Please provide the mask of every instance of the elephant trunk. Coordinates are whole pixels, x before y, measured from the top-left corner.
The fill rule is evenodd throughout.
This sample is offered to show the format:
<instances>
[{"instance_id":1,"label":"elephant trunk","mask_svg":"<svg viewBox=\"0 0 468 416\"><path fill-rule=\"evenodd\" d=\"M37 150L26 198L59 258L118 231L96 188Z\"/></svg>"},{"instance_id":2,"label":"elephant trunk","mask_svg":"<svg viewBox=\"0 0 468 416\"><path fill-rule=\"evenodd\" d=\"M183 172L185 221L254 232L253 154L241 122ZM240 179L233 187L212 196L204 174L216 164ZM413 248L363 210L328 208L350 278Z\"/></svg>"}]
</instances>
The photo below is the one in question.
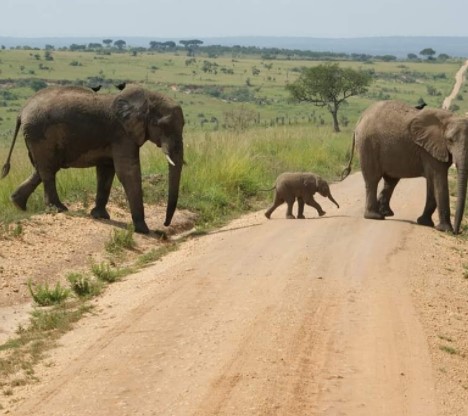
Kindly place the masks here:
<instances>
[{"instance_id":1,"label":"elephant trunk","mask_svg":"<svg viewBox=\"0 0 468 416\"><path fill-rule=\"evenodd\" d=\"M339 205L335 200L331 194L330 192L328 195L328 199L332 202L337 206L338 209L339 207Z\"/></svg>"},{"instance_id":2,"label":"elephant trunk","mask_svg":"<svg viewBox=\"0 0 468 416\"><path fill-rule=\"evenodd\" d=\"M457 183L457 199L455 215L454 228L454 233L458 235L460 231L460 227L462 220L464 212L467 190L468 170L464 164L463 167L458 168Z\"/></svg>"},{"instance_id":3,"label":"elephant trunk","mask_svg":"<svg viewBox=\"0 0 468 416\"><path fill-rule=\"evenodd\" d=\"M179 147L171 152L167 152L163 150L168 158L169 177L168 196L166 214L166 218L164 223L165 227L170 225L177 206L179 191L182 168L184 163L182 142L180 142L180 147Z\"/></svg>"}]
</instances>

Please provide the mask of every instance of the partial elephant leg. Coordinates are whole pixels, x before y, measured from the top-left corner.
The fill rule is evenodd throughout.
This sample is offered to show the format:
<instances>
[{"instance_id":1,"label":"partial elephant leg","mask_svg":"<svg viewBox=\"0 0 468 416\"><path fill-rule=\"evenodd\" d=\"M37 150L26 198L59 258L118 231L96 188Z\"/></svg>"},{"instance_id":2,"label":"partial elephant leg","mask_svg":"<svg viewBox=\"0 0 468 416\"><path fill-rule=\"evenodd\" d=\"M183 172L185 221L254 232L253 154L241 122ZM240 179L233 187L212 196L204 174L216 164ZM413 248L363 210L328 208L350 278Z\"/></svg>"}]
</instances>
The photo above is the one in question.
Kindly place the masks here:
<instances>
[{"instance_id":1,"label":"partial elephant leg","mask_svg":"<svg viewBox=\"0 0 468 416\"><path fill-rule=\"evenodd\" d=\"M366 187L366 205L365 209L364 218L369 219L376 219L380 220L385 218L379 211L379 204L376 196L377 194L377 190L380 177L378 178L372 178L368 179L364 178Z\"/></svg>"},{"instance_id":2,"label":"partial elephant leg","mask_svg":"<svg viewBox=\"0 0 468 416\"><path fill-rule=\"evenodd\" d=\"M97 181L97 192L96 196L95 207L91 210L91 214L94 218L109 219L110 215L106 209L113 181L115 174L115 170L114 165L109 163L109 164L96 165Z\"/></svg>"},{"instance_id":3,"label":"partial elephant leg","mask_svg":"<svg viewBox=\"0 0 468 416\"><path fill-rule=\"evenodd\" d=\"M310 206L311 206L317 210L319 216L322 216L326 214L326 213L322 208L315 200L312 195L311 195L306 198L305 199L305 203Z\"/></svg>"},{"instance_id":4,"label":"partial elephant leg","mask_svg":"<svg viewBox=\"0 0 468 416\"><path fill-rule=\"evenodd\" d=\"M447 174L443 175L436 174L434 177L434 190L435 196L439 217L439 224L435 228L440 231L449 231L453 232L453 228L451 224L450 215L449 191L448 188L448 178Z\"/></svg>"},{"instance_id":5,"label":"partial elephant leg","mask_svg":"<svg viewBox=\"0 0 468 416\"><path fill-rule=\"evenodd\" d=\"M149 229L145 221L142 186L141 179L141 172L138 152L138 148L132 149L134 154L127 154L128 158L122 160L118 159L114 159L115 165L115 170L118 177L124 188L129 204L135 232L145 234L149 233Z\"/></svg>"},{"instance_id":6,"label":"partial elephant leg","mask_svg":"<svg viewBox=\"0 0 468 416\"><path fill-rule=\"evenodd\" d=\"M432 219L432 216L436 209L437 205L434 193L434 186L432 178L426 178L426 203L422 215L417 219L417 223L421 225L433 227L434 223Z\"/></svg>"},{"instance_id":7,"label":"partial elephant leg","mask_svg":"<svg viewBox=\"0 0 468 416\"><path fill-rule=\"evenodd\" d=\"M14 192L11 196L11 199L15 206L17 206L19 209L26 210L27 200L37 187L42 181L39 174L36 169L30 177L21 184Z\"/></svg>"},{"instance_id":8,"label":"partial elephant leg","mask_svg":"<svg viewBox=\"0 0 468 416\"><path fill-rule=\"evenodd\" d=\"M393 216L394 214L390 207L390 200L394 191L394 190L400 179L398 178L392 178L388 176L384 175L383 180L384 178L384 186L381 192L378 199L379 209L380 214L386 217L389 216Z\"/></svg>"},{"instance_id":9,"label":"partial elephant leg","mask_svg":"<svg viewBox=\"0 0 468 416\"><path fill-rule=\"evenodd\" d=\"M57 192L56 183L56 175L57 171L48 169L47 170L39 169L39 173L42 179L44 186L44 193L45 205L55 207L59 212L68 211L68 209L60 200Z\"/></svg>"},{"instance_id":10,"label":"partial elephant leg","mask_svg":"<svg viewBox=\"0 0 468 416\"><path fill-rule=\"evenodd\" d=\"M293 206L295 201L295 197L293 195L292 197L288 197L286 200L287 206L286 218L289 219L295 219L295 217L293 214Z\"/></svg>"},{"instance_id":11,"label":"partial elephant leg","mask_svg":"<svg viewBox=\"0 0 468 416\"><path fill-rule=\"evenodd\" d=\"M300 219L305 219L305 217L303 213L304 211L304 200L302 197L298 197L297 199L298 205L298 213L297 218Z\"/></svg>"},{"instance_id":12,"label":"partial elephant leg","mask_svg":"<svg viewBox=\"0 0 468 416\"><path fill-rule=\"evenodd\" d=\"M274 211L274 210L285 202L284 199L280 198L278 195L276 192L275 197L273 204L265 213L266 218L270 219L271 215Z\"/></svg>"}]
</instances>

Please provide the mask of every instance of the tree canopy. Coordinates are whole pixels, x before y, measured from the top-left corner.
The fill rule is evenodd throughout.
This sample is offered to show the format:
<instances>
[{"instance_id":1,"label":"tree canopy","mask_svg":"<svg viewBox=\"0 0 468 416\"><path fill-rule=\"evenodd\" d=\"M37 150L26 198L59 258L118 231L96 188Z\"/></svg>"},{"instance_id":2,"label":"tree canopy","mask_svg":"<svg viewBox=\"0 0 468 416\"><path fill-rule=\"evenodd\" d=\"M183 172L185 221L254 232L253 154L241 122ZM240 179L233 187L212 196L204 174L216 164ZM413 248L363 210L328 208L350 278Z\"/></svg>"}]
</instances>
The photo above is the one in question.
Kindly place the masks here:
<instances>
[{"instance_id":1,"label":"tree canopy","mask_svg":"<svg viewBox=\"0 0 468 416\"><path fill-rule=\"evenodd\" d=\"M329 63L303 69L298 79L294 82L286 86L293 99L300 102L308 102L321 107L326 107L333 117L334 129L336 132L340 131L338 120L338 111L340 106L349 97L365 93L372 79L371 75L366 72L349 68L341 68L338 63Z\"/></svg>"}]
</instances>

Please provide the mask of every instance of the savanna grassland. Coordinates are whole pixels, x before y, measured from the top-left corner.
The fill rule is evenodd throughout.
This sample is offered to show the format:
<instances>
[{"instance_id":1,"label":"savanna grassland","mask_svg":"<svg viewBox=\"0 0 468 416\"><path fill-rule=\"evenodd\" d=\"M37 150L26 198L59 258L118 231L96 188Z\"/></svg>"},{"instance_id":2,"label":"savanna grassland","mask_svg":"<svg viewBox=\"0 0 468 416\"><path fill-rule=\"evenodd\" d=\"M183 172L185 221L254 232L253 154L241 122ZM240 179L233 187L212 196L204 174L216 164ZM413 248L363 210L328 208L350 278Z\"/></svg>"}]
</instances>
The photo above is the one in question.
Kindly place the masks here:
<instances>
[{"instance_id":1,"label":"savanna grassland","mask_svg":"<svg viewBox=\"0 0 468 416\"><path fill-rule=\"evenodd\" d=\"M184 52L117 51L105 48L99 51L0 49L0 168L7 157L18 112L28 97L47 85L79 85L102 88L97 94L114 93L119 82L136 83L171 96L183 106L186 122L184 133L186 165L183 170L177 215L180 228L168 231L180 234L167 242L157 232L147 236L136 235L126 225L129 214L121 184L115 180L110 200L112 221L95 221L87 215L94 198L96 183L94 169L67 169L58 173L58 190L63 202L72 208L68 214L45 213L41 186L28 200L28 213L17 210L9 200L11 193L32 171L23 140L20 136L13 154L11 173L0 182L0 307L24 305L33 298L36 307L30 317L10 328L11 339L0 346L0 409L7 412L29 393L26 386L41 379L36 367L61 336L93 307L97 317L102 311L94 300L106 286L152 263L178 246L182 232L194 226L204 232L246 212L266 207L272 197L271 192L258 192L271 187L277 175L285 171L306 170L316 172L330 181L337 181L349 157L353 127L363 109L376 100L399 99L415 106L421 98L430 106L439 107L451 90L462 59L386 62L378 59L362 61L342 60L340 66L369 71L373 81L364 95L349 98L339 109L340 133L334 133L331 115L323 108L291 102L285 86L299 76L301 68L318 65L326 61L298 59L292 54L274 59L238 53L209 57L200 51L193 57ZM444 315L453 320L448 304L460 315L466 304L464 294L468 266L463 259L468 228L466 218L463 235L453 240L449 272L457 283L447 287L448 276L442 273L432 284L438 288L421 301L433 325L433 316L440 317L441 328L445 328ZM167 162L158 148L147 142L141 149L144 195L151 230L158 228L165 203ZM439 338L456 346L457 334L466 334L462 319L450 324L452 333L430 332L436 353L440 354ZM323 248L324 258L343 258L348 255L348 247L356 246L353 227L337 256L333 249ZM451 109L462 116L468 111L468 86L465 82ZM358 203L355 188L345 181L335 185L348 193L341 207L344 212L347 203ZM425 246L433 245L426 253L432 260L446 236L439 233L436 239L423 237ZM452 372L455 385L462 384L463 365L443 362ZM350 225L341 222L337 238L327 236L326 222L318 222L324 240L331 243L342 238L341 231ZM463 345L457 349L450 344L443 352L451 359L465 359ZM212 293L195 277L185 281L201 286L185 292L193 294ZM133 282L135 293L147 293L145 282ZM376 240L375 247L386 246L367 234L359 234L369 245ZM255 279L241 280L237 278L228 279L243 288ZM328 273L318 272L320 284L329 284ZM356 298L368 315L367 297ZM391 329L386 320L375 328ZM425 275L432 273L432 262L424 270ZM382 276L382 282L391 282L393 277ZM302 262L309 262L309 254L301 256ZM342 293L356 293L343 286ZM453 386L442 377L441 385ZM355 322L364 322L366 317L358 316ZM348 285L353 279L344 277L343 282ZM399 247L388 252L404 253ZM414 227L425 233L426 227ZM223 295L234 296L229 289ZM128 296L128 304L137 305ZM120 315L115 307L110 313ZM355 304L346 298L345 305ZM371 269L372 273L380 273L380 269ZM246 321L235 317L232 322ZM341 221L339 214L332 220ZM421 247L414 242L415 251Z\"/></svg>"},{"instance_id":2,"label":"savanna grassland","mask_svg":"<svg viewBox=\"0 0 468 416\"><path fill-rule=\"evenodd\" d=\"M201 224L215 224L256 206L255 201L270 198L269 194L257 193L258 189L269 187L278 173L287 170L308 170L317 172L330 180L337 179L348 155L353 127L361 111L373 101L383 99L400 99L415 105L421 97L429 106L440 106L453 87L453 79L461 61L456 60L423 62L343 61L340 65L370 71L373 81L366 95L351 98L341 107L339 117L342 133L333 133L330 114L323 108L291 102L285 84L295 80L303 67L318 65L324 62L295 59L263 59L258 56L234 54L209 58L201 53L191 58L183 51L173 53L143 52L106 52L23 50L1 50L0 55L0 160L4 161L12 136L17 113L27 98L45 85L70 84L102 87L98 94L115 92L115 85L121 82L144 84L147 88L165 93L181 103L186 117L185 137L187 166L183 176L180 206L199 212ZM7 223L24 217L9 203L9 195L16 186L29 175L30 165L21 138L13 155L11 174L0 185L1 222ZM86 207L93 196L95 185L94 170L64 171L59 172L59 191L65 201L79 201ZM165 162L156 148L146 144L142 153L143 172L147 176L166 172ZM165 180L145 188L146 202L154 203L165 197ZM35 192L29 202L29 212L38 212L44 209L41 192ZM465 85L454 109L464 112Z\"/></svg>"}]
</instances>

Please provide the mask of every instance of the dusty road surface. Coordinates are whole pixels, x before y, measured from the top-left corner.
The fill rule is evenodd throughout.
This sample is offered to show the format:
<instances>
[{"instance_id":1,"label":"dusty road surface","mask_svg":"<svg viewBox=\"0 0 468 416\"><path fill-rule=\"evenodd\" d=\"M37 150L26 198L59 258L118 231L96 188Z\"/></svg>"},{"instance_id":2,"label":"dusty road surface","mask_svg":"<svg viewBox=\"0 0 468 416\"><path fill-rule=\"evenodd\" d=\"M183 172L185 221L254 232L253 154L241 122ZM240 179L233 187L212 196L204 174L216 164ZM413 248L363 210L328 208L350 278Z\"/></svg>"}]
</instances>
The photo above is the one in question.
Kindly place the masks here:
<instances>
[{"instance_id":1,"label":"dusty road surface","mask_svg":"<svg viewBox=\"0 0 468 416\"><path fill-rule=\"evenodd\" d=\"M8 411L13 415L58 416L147 416L283 415L300 416L424 416L468 414L466 360L462 353L466 336L466 316L455 316L466 312L466 298L443 298L447 276L456 272L465 246L459 246L452 262L449 257L437 271L439 247L455 238L413 224L423 207L425 185L422 179L401 181L395 192L393 207L397 215L382 222L362 219L364 188L360 173L332 186L333 194L341 206L339 210L322 198L317 198L328 214L320 219L312 208L306 207L306 220L284 220L285 207L279 208L268 222L261 212L246 216L218 232L184 243L179 251L172 253L150 268L111 286L97 302L97 314L80 321L79 327L65 336L37 374L41 382L24 388L21 399ZM443 334L458 353L449 355L438 348Z\"/></svg>"},{"instance_id":2,"label":"dusty road surface","mask_svg":"<svg viewBox=\"0 0 468 416\"><path fill-rule=\"evenodd\" d=\"M455 83L451 92L450 95L445 98L442 105L442 108L447 110L451 107L452 102L457 96L463 84L465 74L468 68L468 59L460 68L457 72L455 78Z\"/></svg>"}]
</instances>

